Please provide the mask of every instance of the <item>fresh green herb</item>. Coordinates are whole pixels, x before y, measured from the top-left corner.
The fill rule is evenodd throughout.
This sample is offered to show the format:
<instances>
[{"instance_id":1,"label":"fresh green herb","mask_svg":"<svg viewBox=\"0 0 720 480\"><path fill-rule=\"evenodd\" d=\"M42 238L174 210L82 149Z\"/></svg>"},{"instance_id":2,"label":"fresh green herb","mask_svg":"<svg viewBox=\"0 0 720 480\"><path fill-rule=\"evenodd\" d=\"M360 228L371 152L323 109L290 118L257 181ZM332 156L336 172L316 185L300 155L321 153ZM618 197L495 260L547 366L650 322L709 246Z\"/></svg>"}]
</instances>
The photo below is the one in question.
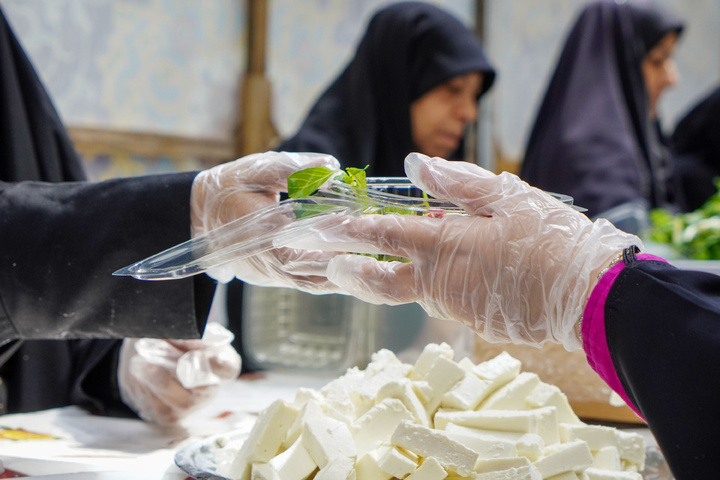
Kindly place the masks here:
<instances>
[{"instance_id":1,"label":"fresh green herb","mask_svg":"<svg viewBox=\"0 0 720 480\"><path fill-rule=\"evenodd\" d=\"M326 167L312 167L306 169L300 170L293 173L288 177L288 196L291 198L302 198L310 196L331 178L342 173L336 170L332 170Z\"/></svg>"},{"instance_id":2,"label":"fresh green herb","mask_svg":"<svg viewBox=\"0 0 720 480\"><path fill-rule=\"evenodd\" d=\"M366 171L369 166L368 164L365 168L361 169L354 167L347 167L344 174L341 181L359 189L365 190L367 187L366 175Z\"/></svg>"},{"instance_id":3,"label":"fresh green herb","mask_svg":"<svg viewBox=\"0 0 720 480\"><path fill-rule=\"evenodd\" d=\"M649 240L659 243L668 244L679 254L688 259L703 260L720 260L720 179L716 179L715 183L718 191L712 196L698 209L692 212L674 215L663 209L655 209L650 212L650 219L652 227L648 235Z\"/></svg>"},{"instance_id":4,"label":"fresh green herb","mask_svg":"<svg viewBox=\"0 0 720 480\"><path fill-rule=\"evenodd\" d=\"M310 197L330 179L336 178L353 187L358 201L365 206L364 214L384 213L413 214L412 210L399 206L395 207L385 206L381 209L376 208L368 198L367 193L366 167L362 169L348 166L344 171L331 170L325 167L313 167L295 172L288 177L288 197L296 199ZM304 204L295 211L296 218L300 218L315 215L329 207L318 205ZM411 262L406 258L392 255L378 254L361 254L383 261L390 261ZM424 198L429 198L424 194Z\"/></svg>"}]
</instances>

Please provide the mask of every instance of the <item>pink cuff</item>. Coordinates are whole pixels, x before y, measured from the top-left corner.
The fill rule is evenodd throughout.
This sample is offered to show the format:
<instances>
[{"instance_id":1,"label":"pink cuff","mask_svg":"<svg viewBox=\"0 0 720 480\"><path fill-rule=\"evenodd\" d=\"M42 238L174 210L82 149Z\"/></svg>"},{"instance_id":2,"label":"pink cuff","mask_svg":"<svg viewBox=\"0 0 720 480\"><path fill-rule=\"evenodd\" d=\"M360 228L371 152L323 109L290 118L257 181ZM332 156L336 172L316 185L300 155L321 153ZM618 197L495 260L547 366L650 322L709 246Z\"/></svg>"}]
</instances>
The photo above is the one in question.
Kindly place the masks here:
<instances>
[{"instance_id":1,"label":"pink cuff","mask_svg":"<svg viewBox=\"0 0 720 480\"><path fill-rule=\"evenodd\" d=\"M644 419L636 407L630 400L618 376L612 361L608 347L605 331L605 305L610 289L626 264L621 260L608 270L601 278L593 290L584 311L583 317L582 330L583 347L589 364L609 386L613 390L617 393L634 412ZM636 258L640 260L653 260L667 263L665 259L649 254L638 254Z\"/></svg>"}]
</instances>

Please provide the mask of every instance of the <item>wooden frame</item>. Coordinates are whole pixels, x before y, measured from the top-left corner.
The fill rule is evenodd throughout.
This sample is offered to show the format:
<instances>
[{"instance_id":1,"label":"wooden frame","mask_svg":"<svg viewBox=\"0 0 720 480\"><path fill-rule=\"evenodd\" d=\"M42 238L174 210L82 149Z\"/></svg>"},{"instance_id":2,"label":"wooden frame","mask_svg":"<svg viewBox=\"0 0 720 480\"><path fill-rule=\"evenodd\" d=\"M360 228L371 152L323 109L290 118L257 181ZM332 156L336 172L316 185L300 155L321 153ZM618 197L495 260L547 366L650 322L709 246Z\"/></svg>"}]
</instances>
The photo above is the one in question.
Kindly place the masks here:
<instances>
[{"instance_id":1,"label":"wooden frame","mask_svg":"<svg viewBox=\"0 0 720 480\"><path fill-rule=\"evenodd\" d=\"M80 128L76 127L67 129L76 148L84 157L93 157L100 154L130 154L148 157L168 156L173 157L194 157L209 165L219 164L236 158L235 144L230 140L228 141L129 131L124 131L96 128Z\"/></svg>"}]
</instances>

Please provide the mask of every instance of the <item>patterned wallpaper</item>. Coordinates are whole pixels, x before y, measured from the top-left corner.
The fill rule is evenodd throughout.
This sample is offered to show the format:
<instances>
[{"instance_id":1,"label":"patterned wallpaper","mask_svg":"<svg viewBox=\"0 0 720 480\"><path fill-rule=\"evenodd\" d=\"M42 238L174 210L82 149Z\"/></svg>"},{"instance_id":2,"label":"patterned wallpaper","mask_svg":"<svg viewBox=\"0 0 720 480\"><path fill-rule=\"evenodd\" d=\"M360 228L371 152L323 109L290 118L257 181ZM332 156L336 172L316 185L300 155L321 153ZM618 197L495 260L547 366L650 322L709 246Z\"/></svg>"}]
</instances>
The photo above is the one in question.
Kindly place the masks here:
<instances>
[{"instance_id":1,"label":"patterned wallpaper","mask_svg":"<svg viewBox=\"0 0 720 480\"><path fill-rule=\"evenodd\" d=\"M245 34L246 0L0 0L0 3L48 87L67 125L145 131L204 138L230 139L237 120L237 90L245 63ZM520 156L534 113L565 35L583 0L485 0L485 45L490 58L499 71L498 82L483 102L482 142L499 147L505 156ZM274 121L281 135L290 135L300 123L310 105L347 62L372 12L392 0L268 0L270 18L267 69L274 89L273 108ZM666 125L720 79L720 3L715 0L658 0L687 19L688 25L676 57L683 79L680 85L663 100ZM472 27L474 18L475 0L435 0Z\"/></svg>"},{"instance_id":2,"label":"patterned wallpaper","mask_svg":"<svg viewBox=\"0 0 720 480\"><path fill-rule=\"evenodd\" d=\"M235 121L238 79L244 66L244 2L235 0L1 0L1 5L49 90L67 125L146 131L212 138L228 136Z\"/></svg>"}]
</instances>

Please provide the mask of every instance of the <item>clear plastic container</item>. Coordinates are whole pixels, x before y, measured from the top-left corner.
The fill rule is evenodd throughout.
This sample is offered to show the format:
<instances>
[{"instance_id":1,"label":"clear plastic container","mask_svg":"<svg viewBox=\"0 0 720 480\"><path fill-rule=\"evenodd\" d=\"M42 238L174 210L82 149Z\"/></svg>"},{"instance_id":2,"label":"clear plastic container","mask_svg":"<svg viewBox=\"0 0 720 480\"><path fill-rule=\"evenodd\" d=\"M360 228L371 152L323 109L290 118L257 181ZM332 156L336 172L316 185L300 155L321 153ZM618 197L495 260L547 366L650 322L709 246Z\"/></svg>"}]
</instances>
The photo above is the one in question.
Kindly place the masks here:
<instances>
[{"instance_id":1,"label":"clear plastic container","mask_svg":"<svg viewBox=\"0 0 720 480\"><path fill-rule=\"evenodd\" d=\"M472 358L475 335L467 328L458 322L430 318L418 304L395 306L372 305L352 297L340 295L317 296L289 289L258 287L247 284L244 288L242 346L252 362L264 368L340 372L351 366L365 367L374 352L382 348L391 349L402 361L413 362L428 343L446 342L454 348L458 359L464 356ZM336 179L314 195L362 203L364 212L380 214L395 213L442 216L450 214L466 214L464 210L456 205L429 197L405 177L376 177L367 179L367 190L356 189ZM551 193L562 202L574 207L572 197Z\"/></svg>"},{"instance_id":2,"label":"clear plastic container","mask_svg":"<svg viewBox=\"0 0 720 480\"><path fill-rule=\"evenodd\" d=\"M455 350L456 355L471 357L474 337L469 329L459 323L431 318L416 303L397 306L372 305L352 297L341 295L313 295L289 289L260 287L245 284L244 288L242 334L243 350L253 364L266 369L295 370L311 370L336 373L353 366L365 367L373 353L382 348L391 349L402 361L413 362L427 343L447 341Z\"/></svg>"},{"instance_id":3,"label":"clear plastic container","mask_svg":"<svg viewBox=\"0 0 720 480\"><path fill-rule=\"evenodd\" d=\"M244 288L242 348L253 363L264 368L291 370L295 369L340 372L352 366L364 367L374 352L382 348L390 349L404 361L413 362L428 342L448 342L459 357L472 355L474 335L460 323L430 318L418 304L394 306L372 305L352 297L341 295L313 295L289 289L259 287L247 284ZM329 188L321 190L317 194L356 199L360 196L367 201L364 212L369 213L439 214L465 214L462 209L452 204L427 197L406 178L367 178L368 191L358 191L341 182L332 182Z\"/></svg>"}]
</instances>

